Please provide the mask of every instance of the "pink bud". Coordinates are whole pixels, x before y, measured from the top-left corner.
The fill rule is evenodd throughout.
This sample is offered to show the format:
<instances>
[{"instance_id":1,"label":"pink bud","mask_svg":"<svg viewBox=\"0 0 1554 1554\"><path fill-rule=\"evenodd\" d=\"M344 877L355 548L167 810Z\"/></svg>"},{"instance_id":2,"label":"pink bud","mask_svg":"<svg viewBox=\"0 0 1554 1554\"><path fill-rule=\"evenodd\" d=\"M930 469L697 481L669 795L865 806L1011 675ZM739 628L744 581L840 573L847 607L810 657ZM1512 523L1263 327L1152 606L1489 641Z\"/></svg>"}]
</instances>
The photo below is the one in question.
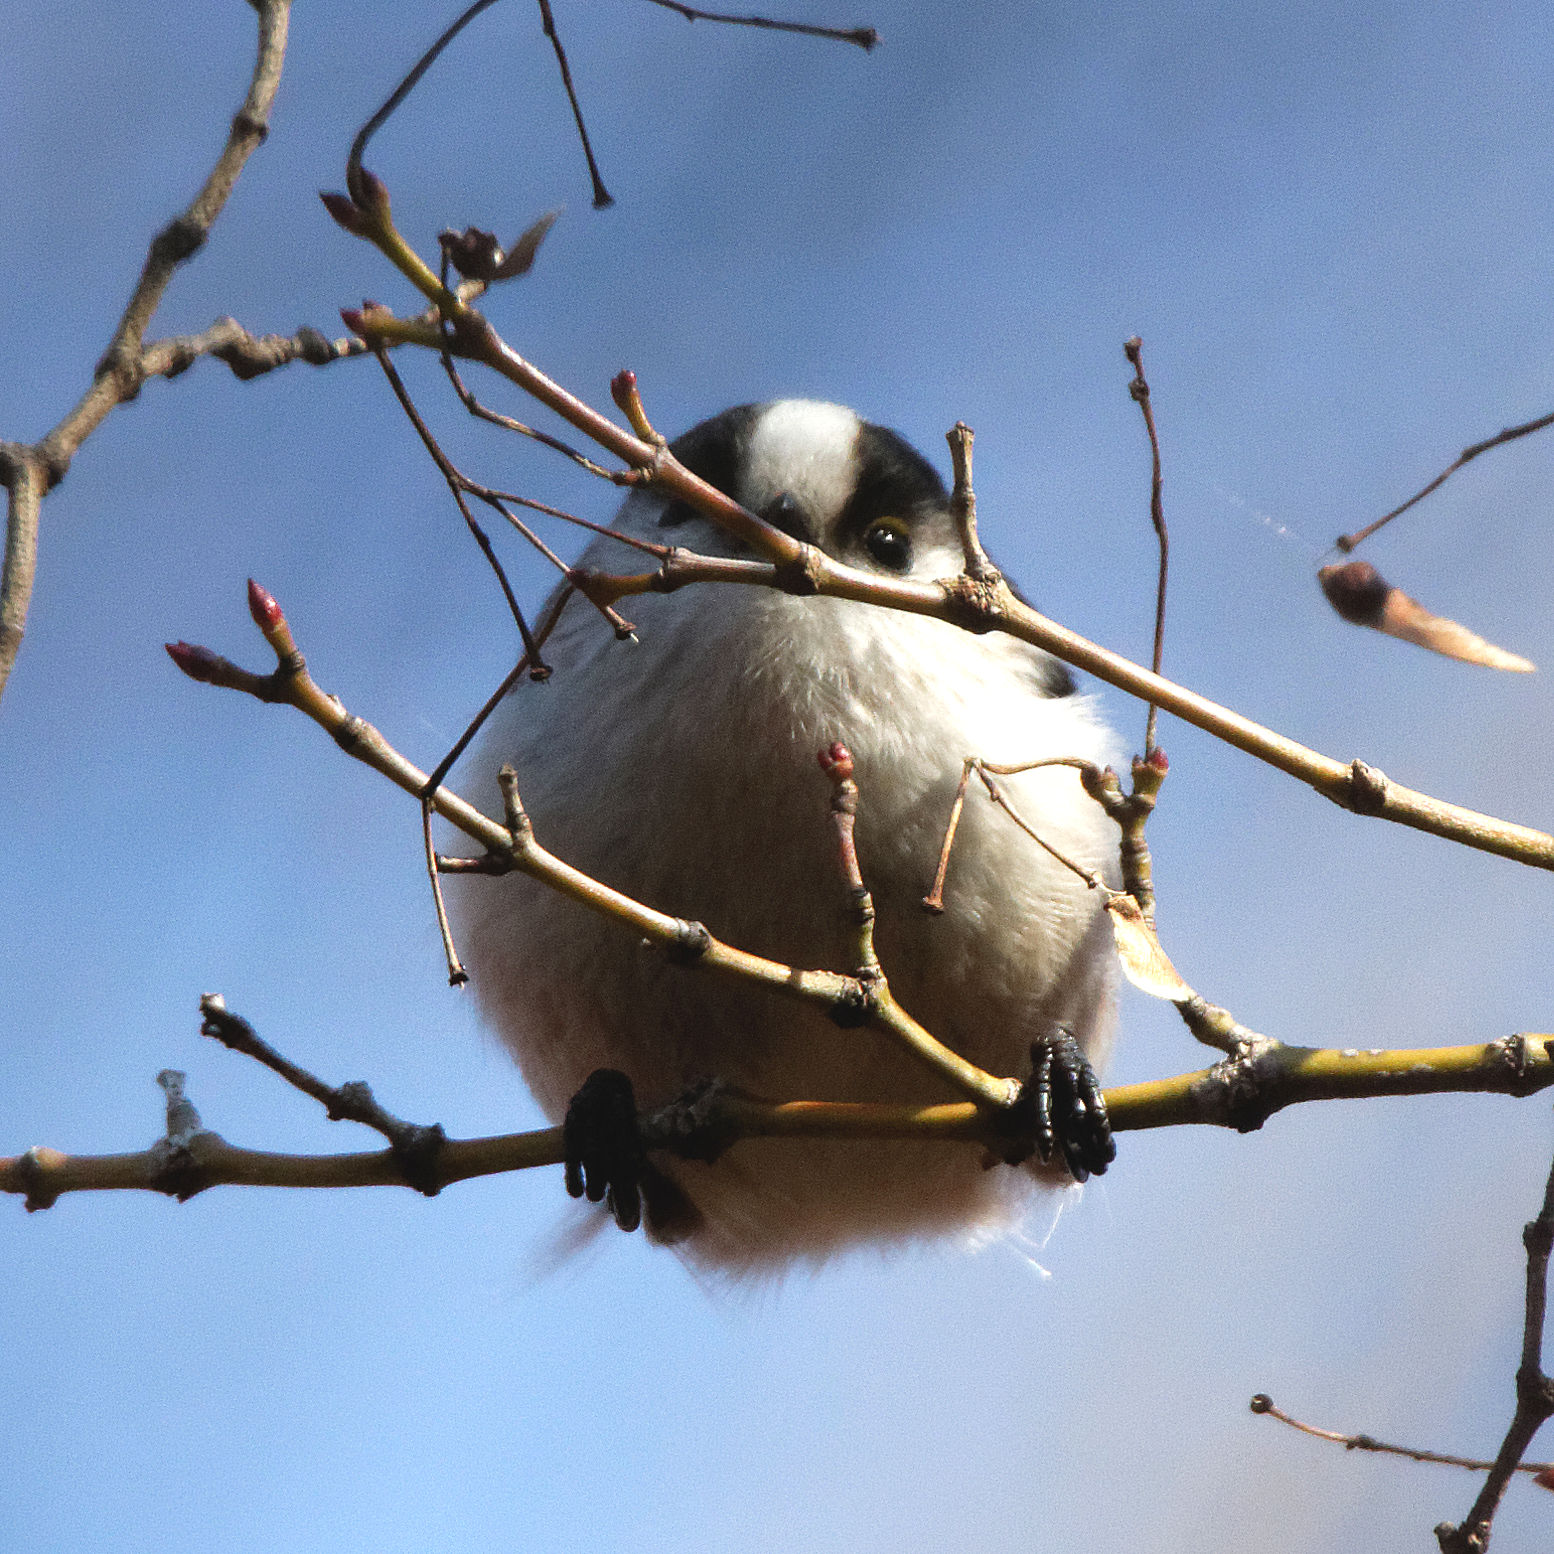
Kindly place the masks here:
<instances>
[{"instance_id":1,"label":"pink bud","mask_svg":"<svg viewBox=\"0 0 1554 1554\"><path fill-rule=\"evenodd\" d=\"M637 395L637 380L635 372L629 369L623 369L612 378L610 387L613 401L623 412L630 414Z\"/></svg>"},{"instance_id":2,"label":"pink bud","mask_svg":"<svg viewBox=\"0 0 1554 1554\"><path fill-rule=\"evenodd\" d=\"M818 763L823 771L835 782L840 783L851 779L854 773L854 763L852 755L847 746L839 740L817 753Z\"/></svg>"},{"instance_id":3,"label":"pink bud","mask_svg":"<svg viewBox=\"0 0 1554 1554\"><path fill-rule=\"evenodd\" d=\"M347 195L335 192L320 191L320 198L332 218L343 228L354 235L360 236L365 235L366 227L361 209Z\"/></svg>"},{"instance_id":4,"label":"pink bud","mask_svg":"<svg viewBox=\"0 0 1554 1554\"><path fill-rule=\"evenodd\" d=\"M284 623L284 616L276 598L252 579L248 579L248 602L251 616L260 629L267 632Z\"/></svg>"},{"instance_id":5,"label":"pink bud","mask_svg":"<svg viewBox=\"0 0 1554 1554\"><path fill-rule=\"evenodd\" d=\"M214 677L217 667L221 661L218 655L205 647L181 641L164 645L165 649L176 666L190 678L203 683L210 683Z\"/></svg>"}]
</instances>

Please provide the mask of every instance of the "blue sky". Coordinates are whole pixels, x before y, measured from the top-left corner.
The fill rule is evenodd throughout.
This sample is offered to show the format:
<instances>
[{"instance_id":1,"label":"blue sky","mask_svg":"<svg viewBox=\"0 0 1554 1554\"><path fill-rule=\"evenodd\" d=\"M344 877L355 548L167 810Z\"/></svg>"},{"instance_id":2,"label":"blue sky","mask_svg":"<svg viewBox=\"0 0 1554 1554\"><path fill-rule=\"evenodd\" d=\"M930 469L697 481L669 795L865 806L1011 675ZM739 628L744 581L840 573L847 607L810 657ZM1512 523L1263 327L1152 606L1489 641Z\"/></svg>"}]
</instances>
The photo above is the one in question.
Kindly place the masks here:
<instances>
[{"instance_id":1,"label":"blue sky","mask_svg":"<svg viewBox=\"0 0 1554 1554\"><path fill-rule=\"evenodd\" d=\"M596 404L629 365L662 428L779 393L833 398L898 427L938 460L956 418L974 426L983 537L1047 611L1112 648L1146 654L1152 581L1147 453L1120 345L1141 333L1164 444L1174 571L1167 668L1177 679L1324 750L1469 805L1548 827L1551 700L1546 676L1494 676L1356 631L1328 614L1311 576L1331 537L1393 506L1467 442L1550 409L1551 17L1536 4L931 6L906 0L785 0L778 14L881 28L877 53L686 23L640 0L556 1L616 209L596 214L535 11L509 0L454 48L372 151L410 236L473 222L508 234L565 204L536 271L489 307L515 347ZM1187 1129L1123 1137L1116 1169L1069 1208L1036 1262L1015 1246L861 1256L753 1295L701 1288L671 1256L618 1236L548 1277L535 1273L571 1209L551 1171L413 1195L213 1192L188 1204L83 1195L38 1216L0 1204L0 1388L11 1422L0 1548L233 1551L891 1549L1415 1550L1472 1499L1466 1477L1323 1448L1246 1412L1254 1390L1317 1422L1445 1449L1491 1451L1508 1416L1519 1323L1521 1241L1554 1145L1547 1100L1454 1097L1297 1108L1248 1138ZM208 361L111 417L47 505L31 628L1 714L0 1150L138 1148L160 1131L158 1069L183 1068L207 1123L236 1142L294 1150L363 1147L296 1094L197 1035L198 994L218 990L288 1053L332 1079L366 1076L393 1110L470 1135L538 1121L515 1070L443 977L411 806L294 715L183 682L160 647L181 636L261 665L241 586L251 573L281 597L320 680L418 760L435 760L510 660L511 623L372 367L296 368L244 386ZM1172 774L1153 832L1164 939L1189 981L1258 1030L1310 1044L1418 1046L1549 1028L1546 879L1340 810L1166 718ZM38 437L79 394L154 230L194 189L243 93L253 29L248 7L99 5L84 26L33 0L14 0L0 70L0 436ZM255 330L324 327L366 295L403 307L407 288L321 212L355 127L443 20L422 5L303 6L272 130L205 252L176 282L153 332L192 331L229 312ZM1532 439L1484 458L1369 547L1392 580L1511 649L1549 665L1554 442ZM405 367L454 455L495 481L603 519L609 497L556 461L465 424L423 361ZM1170 1074L1204 1061L1168 1010L1127 994L1114 1079ZM1496 1550L1546 1548L1554 1505L1522 1486L1501 1515ZM1109 691L1102 701L1133 744L1143 711ZM529 599L548 584L515 545L508 558Z\"/></svg>"}]
</instances>

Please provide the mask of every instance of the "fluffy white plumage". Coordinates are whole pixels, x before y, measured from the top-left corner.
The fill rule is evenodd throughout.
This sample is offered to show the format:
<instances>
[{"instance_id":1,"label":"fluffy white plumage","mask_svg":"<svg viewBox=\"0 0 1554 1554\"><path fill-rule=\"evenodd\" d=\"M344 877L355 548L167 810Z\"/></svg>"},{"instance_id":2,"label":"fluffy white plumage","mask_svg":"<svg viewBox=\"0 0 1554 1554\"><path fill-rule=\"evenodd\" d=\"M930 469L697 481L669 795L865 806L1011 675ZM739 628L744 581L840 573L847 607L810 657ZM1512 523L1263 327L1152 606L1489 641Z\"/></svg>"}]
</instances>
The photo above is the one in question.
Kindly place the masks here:
<instances>
[{"instance_id":1,"label":"fluffy white plumage","mask_svg":"<svg viewBox=\"0 0 1554 1554\"><path fill-rule=\"evenodd\" d=\"M897 999L943 1041L997 1074L1027 1073L1030 1040L1064 1021L1094 1064L1104 1061L1113 1033L1114 960L1108 923L1093 892L974 793L966 806L941 917L921 908L965 756L1012 764L1061 755L1106 762L1112 743L1091 705L1046 656L1003 635L974 636L940 622L837 600L722 585L630 600L640 642L618 642L583 602L570 607L546 648L554 679L520 686L492 718L471 790L489 798L499 764L512 762L538 838L557 855L658 909L701 922L725 941L797 966L850 970L844 898L817 751L839 738L854 752L859 789L857 851L877 908L876 947ZM841 1029L819 1012L723 977L675 966L611 923L522 876L465 881L453 900L477 995L548 1115L557 1118L593 1069L625 1070L644 1109L672 1100L696 1079L712 1075L772 1099L939 1100L957 1097L879 1032ZM682 1250L697 1263L737 1273L817 1259L856 1243L996 1228L1018 1218L1036 1185L1031 1172L984 1168L975 1149L944 1145L758 1140L741 1142L716 1163L666 1162L704 1219ZM850 564L924 578L953 575L962 562L938 477L898 439L838 406L784 400L725 413L675 444L679 456L754 511L768 513ZM1003 780L1020 812L1057 848L1109 876L1115 835L1070 769L1053 768ZM623 531L723 555L740 550L710 523L643 492L628 498L615 524ZM602 537L584 555L589 567L639 571L641 557ZM874 534L883 516L896 539Z\"/></svg>"}]
</instances>

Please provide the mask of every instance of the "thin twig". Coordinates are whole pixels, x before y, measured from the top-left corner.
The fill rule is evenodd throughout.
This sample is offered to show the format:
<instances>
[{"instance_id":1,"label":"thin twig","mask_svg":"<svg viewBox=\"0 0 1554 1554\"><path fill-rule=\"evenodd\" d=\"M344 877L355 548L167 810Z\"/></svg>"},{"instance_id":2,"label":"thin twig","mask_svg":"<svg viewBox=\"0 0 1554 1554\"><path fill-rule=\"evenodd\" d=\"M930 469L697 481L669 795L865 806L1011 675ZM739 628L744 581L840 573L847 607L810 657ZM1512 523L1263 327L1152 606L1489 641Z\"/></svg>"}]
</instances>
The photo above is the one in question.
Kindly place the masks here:
<instances>
[{"instance_id":1,"label":"thin twig","mask_svg":"<svg viewBox=\"0 0 1554 1554\"><path fill-rule=\"evenodd\" d=\"M973 772L988 772L998 775L1017 775L1045 767L1067 767L1079 770L1088 792L1092 782L1103 781L1101 769L1093 763L1079 757L1055 757L1014 765L991 763L974 756L966 758L948 819L933 883L921 902L925 909L936 914L944 911L944 891L950 859L957 834L969 782Z\"/></svg>"},{"instance_id":2,"label":"thin twig","mask_svg":"<svg viewBox=\"0 0 1554 1554\"><path fill-rule=\"evenodd\" d=\"M511 502L542 513L662 560L670 555L673 547L641 538L524 496L496 488L487 488L491 496L506 502ZM584 581L574 575L573 582L586 592Z\"/></svg>"},{"instance_id":3,"label":"thin twig","mask_svg":"<svg viewBox=\"0 0 1554 1554\"><path fill-rule=\"evenodd\" d=\"M440 1125L412 1124L389 1113L376 1099L366 1081L352 1081L335 1088L291 1061L259 1035L248 1021L228 1009L222 996L208 993L200 998L201 1033L261 1063L301 1092L322 1103L330 1120L349 1120L371 1128L388 1140L391 1151L407 1182L430 1197L441 1188L433 1173L446 1135Z\"/></svg>"},{"instance_id":4,"label":"thin twig","mask_svg":"<svg viewBox=\"0 0 1554 1554\"><path fill-rule=\"evenodd\" d=\"M488 699L452 747L429 775L425 790L420 796L423 800L436 791L490 715L529 669L529 658L524 654ZM546 614L533 633L541 649L558 622L563 611L576 591L572 584L566 582L554 595Z\"/></svg>"},{"instance_id":5,"label":"thin twig","mask_svg":"<svg viewBox=\"0 0 1554 1554\"><path fill-rule=\"evenodd\" d=\"M353 195L357 194L361 178L362 158L371 139L411 92L444 49L480 14L497 0L475 0L472 4L454 20L424 53L382 104L361 127L354 139L347 159L347 185Z\"/></svg>"},{"instance_id":6,"label":"thin twig","mask_svg":"<svg viewBox=\"0 0 1554 1554\"><path fill-rule=\"evenodd\" d=\"M1481 1554L1488 1544L1493 1519L1503 1494L1538 1429L1554 1414L1554 1383L1542 1370L1542 1351L1546 1313L1548 1264L1554 1240L1554 1164L1550 1168L1541 1208L1536 1218L1524 1227L1523 1238L1527 1254L1522 1352L1515 1380L1516 1404L1514 1414L1494 1463L1465 1521L1459 1525L1441 1523L1435 1530L1442 1554Z\"/></svg>"},{"instance_id":7,"label":"thin twig","mask_svg":"<svg viewBox=\"0 0 1554 1554\"><path fill-rule=\"evenodd\" d=\"M618 484L631 484L635 477L634 472L608 470L562 440L485 406L463 382L450 351L444 350L441 354L442 363L456 393L471 415L531 439L562 454L592 474Z\"/></svg>"},{"instance_id":8,"label":"thin twig","mask_svg":"<svg viewBox=\"0 0 1554 1554\"><path fill-rule=\"evenodd\" d=\"M1348 1450L1399 1455L1420 1462L1452 1466L1481 1471L1490 1469L1494 1464L1484 1460L1387 1443L1367 1434L1351 1434L1327 1430L1300 1421L1277 1408L1267 1394L1260 1393L1253 1396L1249 1406L1253 1413L1274 1418L1309 1436L1342 1445ZM1517 1464L1516 1470L1532 1474L1554 1470L1554 1463L1524 1463Z\"/></svg>"},{"instance_id":9,"label":"thin twig","mask_svg":"<svg viewBox=\"0 0 1554 1554\"><path fill-rule=\"evenodd\" d=\"M368 353L366 342L355 336L331 340L309 325L288 336L272 334L254 336L231 317L223 317L202 333L153 341L143 348L140 364L141 377L177 377L206 354L225 363L239 380L247 381L299 360L317 367Z\"/></svg>"},{"instance_id":10,"label":"thin twig","mask_svg":"<svg viewBox=\"0 0 1554 1554\"><path fill-rule=\"evenodd\" d=\"M991 585L1000 580L1000 573L981 546L977 528L976 501L972 479L972 455L975 433L963 422L959 420L946 436L952 459L953 481L950 508L962 546L965 574L975 585Z\"/></svg>"},{"instance_id":11,"label":"thin twig","mask_svg":"<svg viewBox=\"0 0 1554 1554\"><path fill-rule=\"evenodd\" d=\"M880 34L872 27L844 29L768 19L754 16L739 16L696 9L677 0L651 0L654 4L675 11L689 21L703 20L770 30L778 30L849 43L869 52L880 42Z\"/></svg>"},{"instance_id":12,"label":"thin twig","mask_svg":"<svg viewBox=\"0 0 1554 1554\"><path fill-rule=\"evenodd\" d=\"M593 206L597 209L609 208L615 201L605 188L594 154L584 118L574 85L566 52L557 32L549 0L538 0L544 34L551 42L585 157L593 190Z\"/></svg>"},{"instance_id":13,"label":"thin twig","mask_svg":"<svg viewBox=\"0 0 1554 1554\"><path fill-rule=\"evenodd\" d=\"M520 634L531 678L544 679L551 673L543 662L527 621L489 537L473 515L464 499L468 483L447 458L416 408L397 371L384 349L375 346L374 353L398 401L442 474L471 534L498 580ZM520 523L519 529L564 572L566 566Z\"/></svg>"},{"instance_id":14,"label":"thin twig","mask_svg":"<svg viewBox=\"0 0 1554 1554\"><path fill-rule=\"evenodd\" d=\"M838 741L819 753L819 764L833 785L831 811L837 840L838 858L844 886L847 891L854 935L853 970L861 984L877 984L883 979L883 972L874 947L873 932L876 915L871 893L864 882L856 849L855 828L859 791L854 775L854 760L846 745Z\"/></svg>"},{"instance_id":15,"label":"thin twig","mask_svg":"<svg viewBox=\"0 0 1554 1554\"><path fill-rule=\"evenodd\" d=\"M1535 432L1554 424L1554 411L1524 424L1504 429L1498 434L1465 448L1459 456L1439 474L1411 497L1364 528L1339 537L1335 542L1336 548L1345 553L1351 552L1362 542L1440 487L1451 475L1486 451Z\"/></svg>"},{"instance_id":16,"label":"thin twig","mask_svg":"<svg viewBox=\"0 0 1554 1554\"><path fill-rule=\"evenodd\" d=\"M42 499L48 481L44 466L31 449L0 444L0 474L8 488L8 512L3 561L0 565L0 697L3 693L23 639L36 570L39 523Z\"/></svg>"},{"instance_id":17,"label":"thin twig","mask_svg":"<svg viewBox=\"0 0 1554 1554\"><path fill-rule=\"evenodd\" d=\"M950 858L964 806L968 785L978 758L973 757L965 759L948 820L934 879L929 891L923 898L922 905L930 912L937 914L944 912L944 890Z\"/></svg>"},{"instance_id":18,"label":"thin twig","mask_svg":"<svg viewBox=\"0 0 1554 1554\"><path fill-rule=\"evenodd\" d=\"M422 830L425 862L433 896L434 908L448 971L449 986L460 986L469 982L469 974L463 966L458 955L446 909L440 881L438 862L431 831L432 810L430 800L423 798L421 806Z\"/></svg>"},{"instance_id":19,"label":"thin twig","mask_svg":"<svg viewBox=\"0 0 1554 1554\"><path fill-rule=\"evenodd\" d=\"M542 680L549 678L551 668L543 662L535 639L486 532L475 519L463 497L467 493L499 513L570 582L573 569L531 529L505 507L506 496L467 477L449 459L418 410L385 350L376 345L373 350L400 404L445 481L471 533L495 573L522 637L531 679ZM634 627L608 603L595 603L620 640L634 636ZM524 503L558 517L569 516L557 510L519 498Z\"/></svg>"},{"instance_id":20,"label":"thin twig","mask_svg":"<svg viewBox=\"0 0 1554 1554\"><path fill-rule=\"evenodd\" d=\"M988 763L977 762L976 772L992 801L1005 811L1016 826L1054 858L1059 864L1068 869L1091 888L1100 890L1109 895L1112 893L1098 871L1085 869L1044 838L1021 816L1003 791L993 780Z\"/></svg>"},{"instance_id":21,"label":"thin twig","mask_svg":"<svg viewBox=\"0 0 1554 1554\"><path fill-rule=\"evenodd\" d=\"M1150 509L1152 523L1158 538L1159 558L1152 660L1152 670L1158 676L1162 669L1169 551L1169 538L1163 512L1163 485L1161 456L1149 388L1142 367L1142 340L1136 336L1125 342L1125 355L1136 371L1129 388L1130 395L1140 407L1147 430L1151 452L1152 468ZM1151 757L1156 747L1157 705L1152 700L1148 705L1145 746L1145 758Z\"/></svg>"},{"instance_id":22,"label":"thin twig","mask_svg":"<svg viewBox=\"0 0 1554 1554\"><path fill-rule=\"evenodd\" d=\"M73 409L43 439L32 445L0 442L0 480L9 490L5 562L0 574L0 697L5 688L23 637L35 571L39 508L42 497L62 480L79 448L115 407L137 396L145 377L143 337L176 270L200 250L251 154L264 140L285 57L290 0L251 0L258 15L258 37L255 61L246 98L232 120L225 144L203 185L184 212L159 231L151 242L138 281L86 391Z\"/></svg>"}]
</instances>

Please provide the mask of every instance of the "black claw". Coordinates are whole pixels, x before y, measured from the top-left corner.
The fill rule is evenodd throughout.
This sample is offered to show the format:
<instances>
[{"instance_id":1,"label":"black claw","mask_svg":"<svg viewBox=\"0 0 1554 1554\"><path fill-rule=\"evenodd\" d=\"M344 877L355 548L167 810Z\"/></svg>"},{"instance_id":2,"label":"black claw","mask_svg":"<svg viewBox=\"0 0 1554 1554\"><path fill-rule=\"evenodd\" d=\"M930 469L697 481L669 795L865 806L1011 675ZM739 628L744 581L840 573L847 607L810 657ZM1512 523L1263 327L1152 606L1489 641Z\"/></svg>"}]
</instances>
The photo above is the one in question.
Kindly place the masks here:
<instances>
[{"instance_id":1,"label":"black claw","mask_svg":"<svg viewBox=\"0 0 1554 1554\"><path fill-rule=\"evenodd\" d=\"M605 1202L620 1229L629 1232L636 1229L642 1221L643 1183L649 1169L638 1131L638 1116L631 1082L623 1072L602 1068L591 1074L569 1104L563 1125L565 1180L568 1193L594 1203Z\"/></svg>"},{"instance_id":2,"label":"black claw","mask_svg":"<svg viewBox=\"0 0 1554 1554\"><path fill-rule=\"evenodd\" d=\"M1101 1089L1094 1071L1069 1030L1059 1026L1053 1035L1032 1042L1032 1073L1013 1108L1035 1153L1044 1165L1059 1156L1076 1183L1104 1173L1117 1154Z\"/></svg>"}]
</instances>

